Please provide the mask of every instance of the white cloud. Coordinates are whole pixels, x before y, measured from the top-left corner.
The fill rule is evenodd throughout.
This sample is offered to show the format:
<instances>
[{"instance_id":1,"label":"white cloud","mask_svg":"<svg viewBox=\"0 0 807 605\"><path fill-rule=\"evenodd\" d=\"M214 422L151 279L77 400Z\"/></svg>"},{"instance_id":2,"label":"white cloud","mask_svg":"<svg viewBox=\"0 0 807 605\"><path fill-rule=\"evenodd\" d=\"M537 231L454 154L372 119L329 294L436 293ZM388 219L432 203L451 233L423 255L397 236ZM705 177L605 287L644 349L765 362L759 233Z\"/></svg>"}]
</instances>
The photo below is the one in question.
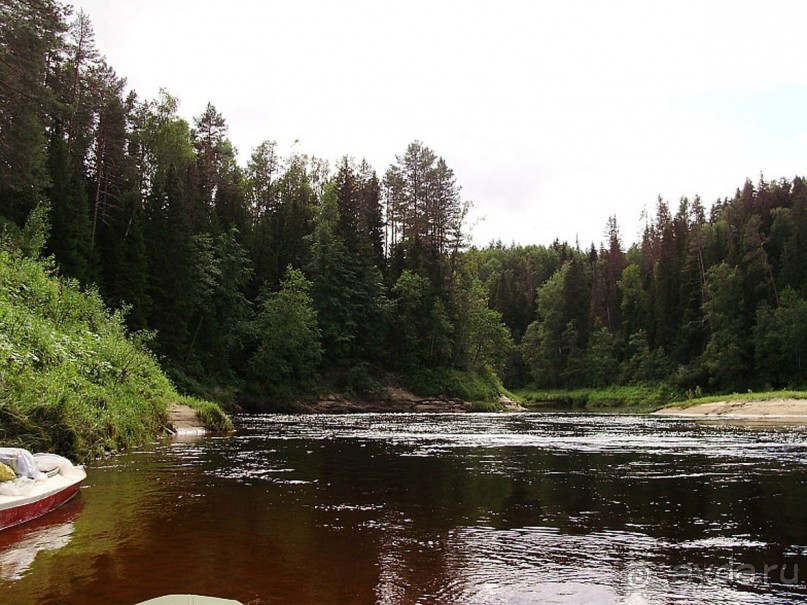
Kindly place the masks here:
<instances>
[{"instance_id":1,"label":"white cloud","mask_svg":"<svg viewBox=\"0 0 807 605\"><path fill-rule=\"evenodd\" d=\"M600 241L607 216L617 214L626 240L634 239L643 206L652 208L659 193L676 205L679 196L701 194L706 203L731 193L746 178L793 176L803 171L804 103L783 102L783 94L807 99L807 40L802 31L807 9L804 2L536 2L332 2L324 0L285 2L142 0L80 0L94 21L99 48L141 96L152 97L162 85L182 100L182 112L190 119L211 100L229 121L231 137L244 158L263 139L275 139L285 146L300 138L302 150L332 160L344 154L367 158L380 173L417 137L435 150L454 168L466 196L476 203L475 217L488 216L474 231L477 244L498 238L526 243L548 243L555 237L584 244Z\"/></svg>"}]
</instances>

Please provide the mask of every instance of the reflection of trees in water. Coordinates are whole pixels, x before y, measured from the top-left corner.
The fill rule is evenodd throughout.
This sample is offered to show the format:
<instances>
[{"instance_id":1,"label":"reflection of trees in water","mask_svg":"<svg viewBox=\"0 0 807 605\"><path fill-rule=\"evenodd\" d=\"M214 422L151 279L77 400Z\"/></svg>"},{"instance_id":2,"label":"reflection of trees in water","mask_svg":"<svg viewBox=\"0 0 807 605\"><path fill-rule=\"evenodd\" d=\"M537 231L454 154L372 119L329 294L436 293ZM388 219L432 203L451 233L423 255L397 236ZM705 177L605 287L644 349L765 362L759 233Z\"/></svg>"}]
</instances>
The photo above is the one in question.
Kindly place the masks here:
<instances>
[{"instance_id":1,"label":"reflection of trees in water","mask_svg":"<svg viewBox=\"0 0 807 605\"><path fill-rule=\"evenodd\" d=\"M763 543L732 540L732 535L768 525L775 531L781 523L769 523L770 510L761 514L753 499L762 503L776 500L781 477L753 475L739 483L713 457L688 457L684 462L673 455L580 452L557 454L538 449L523 451L485 450L485 455L431 457L390 460L396 472L382 475L383 490L395 507L379 521L377 602L382 603L439 603L540 602L562 596L565 603L577 599L587 602L617 603L650 587L651 594L673 596L682 592L698 598L755 603L757 598L747 594L760 580L740 577L741 582L722 580L718 569L738 557L762 570L764 556L776 561L786 560L780 548L765 548ZM682 583L675 575L687 563L718 579L703 587L698 579ZM509 461L509 467L491 472L485 457ZM691 541L713 534L729 536L727 543ZM792 520L796 512L790 507L782 516ZM788 589L779 593L787 600Z\"/></svg>"},{"instance_id":2,"label":"reflection of trees in water","mask_svg":"<svg viewBox=\"0 0 807 605\"><path fill-rule=\"evenodd\" d=\"M376 522L378 579L375 589L376 601L381 604L428 602L437 595L441 595L442 602L458 602L446 597L461 590L462 578L456 576L457 563L464 560L464 553L452 551L447 545L456 526L472 525L504 506L511 491L511 482L507 477L492 473L476 473L474 461L449 455L423 457L418 455L404 456L387 448L370 444L375 462L362 492L365 497L382 504L383 513Z\"/></svg>"},{"instance_id":3,"label":"reflection of trees in water","mask_svg":"<svg viewBox=\"0 0 807 605\"><path fill-rule=\"evenodd\" d=\"M448 532L443 529L435 529L425 534L412 524L412 520L399 515L389 514L381 523L382 528L378 537L378 580L375 588L376 602L385 605L420 602L442 590L446 585L453 584L455 579L451 577L451 563L447 558L448 552L446 545Z\"/></svg>"},{"instance_id":4,"label":"reflection of trees in water","mask_svg":"<svg viewBox=\"0 0 807 605\"><path fill-rule=\"evenodd\" d=\"M743 587L720 581L696 594L697 583L676 583L671 576L677 565L690 562L708 571L732 559L743 562L780 561L791 544L807 544L803 514L807 485L794 479L802 469L776 443L771 448L746 448L747 437L730 434L732 453L721 450L725 433L681 427L672 438L655 424L648 429L619 419L560 418L557 431L530 416L507 418L487 434L497 416L446 420L412 419L394 421L372 418L309 420L287 417L276 428L258 423L234 437L168 445L111 460L90 471L84 513L74 520L72 539L58 551L41 551L20 581L0 580L0 597L15 603L101 603L114 589L114 602L139 602L160 592L191 592L217 595L254 603L385 604L424 603L623 602L638 593L630 578L637 563L647 574L649 601L670 602L675 594L688 594L693 602L759 603ZM790 597L779 589L780 603Z\"/></svg>"}]
</instances>

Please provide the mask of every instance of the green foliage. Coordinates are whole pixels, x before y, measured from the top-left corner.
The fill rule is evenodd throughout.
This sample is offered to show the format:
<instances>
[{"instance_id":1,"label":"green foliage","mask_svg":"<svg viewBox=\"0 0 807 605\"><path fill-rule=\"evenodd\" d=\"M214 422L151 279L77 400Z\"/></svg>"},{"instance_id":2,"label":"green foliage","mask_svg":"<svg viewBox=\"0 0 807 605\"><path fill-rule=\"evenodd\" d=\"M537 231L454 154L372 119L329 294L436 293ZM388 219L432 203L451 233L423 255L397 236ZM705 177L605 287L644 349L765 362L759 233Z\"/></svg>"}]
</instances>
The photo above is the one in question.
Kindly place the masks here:
<instances>
[{"instance_id":1,"label":"green foliage","mask_svg":"<svg viewBox=\"0 0 807 605\"><path fill-rule=\"evenodd\" d=\"M310 272L315 276L312 294L318 313L318 318L326 358L331 361L356 359L378 353L384 334L380 320L387 303L384 295L381 275L376 265L370 242L363 239L358 231L358 194L350 188L356 177L348 166L344 166L340 172L343 182L327 189L316 223L313 239Z\"/></svg>"},{"instance_id":2,"label":"green foliage","mask_svg":"<svg viewBox=\"0 0 807 605\"><path fill-rule=\"evenodd\" d=\"M563 366L563 358L558 354L561 350L561 337L566 325L563 304L563 271L558 271L537 289L536 320L528 328L521 346L528 367L536 384L544 386L554 386L560 383Z\"/></svg>"},{"instance_id":3,"label":"green foliage","mask_svg":"<svg viewBox=\"0 0 807 605\"><path fill-rule=\"evenodd\" d=\"M503 323L501 313L489 307L488 297L480 279L470 266L465 266L462 271L457 271L452 286L451 300L455 319L452 330L454 347L454 365L462 369L475 371L488 366L498 373L502 372L513 344L512 338L508 329ZM435 313L443 313L442 309L436 308Z\"/></svg>"},{"instance_id":4,"label":"green foliage","mask_svg":"<svg viewBox=\"0 0 807 605\"><path fill-rule=\"evenodd\" d=\"M443 396L460 398L465 401L476 402L494 402L505 392L502 383L496 374L488 368L484 368L473 371L465 371L443 368L430 369L424 368L406 375L406 386L414 392L426 396Z\"/></svg>"},{"instance_id":5,"label":"green foliage","mask_svg":"<svg viewBox=\"0 0 807 605\"><path fill-rule=\"evenodd\" d=\"M342 383L340 386L343 392L349 395L371 398L382 399L386 398L388 394L388 389L374 376L374 372L369 363L365 362L360 362L350 367L344 374Z\"/></svg>"},{"instance_id":6,"label":"green foliage","mask_svg":"<svg viewBox=\"0 0 807 605\"><path fill-rule=\"evenodd\" d=\"M452 326L448 319L443 303L435 297L428 279L406 269L397 280L392 290L392 311L390 340L391 352L397 367L407 373L417 371L420 367L445 366L450 362Z\"/></svg>"},{"instance_id":7,"label":"green foliage","mask_svg":"<svg viewBox=\"0 0 807 605\"><path fill-rule=\"evenodd\" d=\"M621 310L623 318L623 334L626 340L632 335L647 325L648 303L648 294L645 290L639 265L629 264L624 270L618 283L621 299Z\"/></svg>"},{"instance_id":8,"label":"green foliage","mask_svg":"<svg viewBox=\"0 0 807 605\"><path fill-rule=\"evenodd\" d=\"M727 393L715 395L688 397L679 401L671 403L670 407L688 407L699 404L720 402L753 401L786 400L791 399L802 400L807 399L807 391L787 390L767 390L765 391L748 391L740 393Z\"/></svg>"},{"instance_id":9,"label":"green foliage","mask_svg":"<svg viewBox=\"0 0 807 605\"><path fill-rule=\"evenodd\" d=\"M50 217L49 219L51 209L49 202L41 202L33 210L27 220L21 234L20 243L20 250L26 256L33 259L39 259L42 255L51 230Z\"/></svg>"},{"instance_id":10,"label":"green foliage","mask_svg":"<svg viewBox=\"0 0 807 605\"><path fill-rule=\"evenodd\" d=\"M776 387L805 384L805 364L807 353L807 301L801 298L790 288L786 288L781 295L781 306L774 310L767 306L760 307L757 312L757 319L753 334L756 366L759 373L767 378L770 385Z\"/></svg>"},{"instance_id":11,"label":"green foliage","mask_svg":"<svg viewBox=\"0 0 807 605\"><path fill-rule=\"evenodd\" d=\"M251 248L255 270L256 281L261 287L266 284L274 288L279 284L288 265L299 268L304 266L309 257L311 237L314 227L314 217L316 213L316 199L309 173L306 166L307 157L293 156L286 160L287 169L276 181L263 184L268 198L264 200L256 217Z\"/></svg>"},{"instance_id":12,"label":"green foliage","mask_svg":"<svg viewBox=\"0 0 807 605\"><path fill-rule=\"evenodd\" d=\"M544 390L517 390L513 393L519 401L528 408L537 409L554 406L593 409L633 408L648 409L658 408L679 398L675 391L662 384L652 386L629 385L621 386L612 386L600 388L566 389Z\"/></svg>"},{"instance_id":13,"label":"green foliage","mask_svg":"<svg viewBox=\"0 0 807 605\"><path fill-rule=\"evenodd\" d=\"M219 375L226 375L231 367L243 361L245 356L245 345L250 335L250 324L253 314L251 305L243 293L253 275L251 263L246 249L237 242L238 232L234 226L212 239L208 238L197 239L197 253L204 263L197 261L198 270L193 282L197 285L197 292L194 296L196 307L193 324L195 328L186 358L186 368L193 368L191 361L196 359L203 369L197 374L204 374L204 370L212 371Z\"/></svg>"},{"instance_id":14,"label":"green foliage","mask_svg":"<svg viewBox=\"0 0 807 605\"><path fill-rule=\"evenodd\" d=\"M226 433L233 430L232 420L223 411L219 405L210 401L204 400L190 396L182 396L177 399L178 402L187 405L195 410L199 415L200 420L205 428L208 430L220 433Z\"/></svg>"},{"instance_id":15,"label":"green foliage","mask_svg":"<svg viewBox=\"0 0 807 605\"><path fill-rule=\"evenodd\" d=\"M92 245L92 239L88 197L84 181L83 168L76 159L71 158L67 143L61 136L61 132L57 128L49 150L48 161L51 183L47 193L52 205L52 220L53 226L48 245L51 252L58 258L60 270L63 274L76 278L84 285L96 282L96 252Z\"/></svg>"},{"instance_id":16,"label":"green foliage","mask_svg":"<svg viewBox=\"0 0 807 605\"><path fill-rule=\"evenodd\" d=\"M317 315L310 293L312 285L299 270L289 267L278 291L269 294L262 303L256 322L259 345L249 364L252 377L269 395L282 396L292 394L296 388L307 385L318 368L322 358L321 337L317 322Z\"/></svg>"},{"instance_id":17,"label":"green foliage","mask_svg":"<svg viewBox=\"0 0 807 605\"><path fill-rule=\"evenodd\" d=\"M392 227L392 248L401 246L405 254L410 257L406 269L428 272L435 267L432 260L459 248L463 243L462 225L468 206L461 201L459 188L453 173L444 160L420 141L412 141L402 156L396 156L396 164L390 166L383 180L389 196L387 219Z\"/></svg>"},{"instance_id":18,"label":"green foliage","mask_svg":"<svg viewBox=\"0 0 807 605\"><path fill-rule=\"evenodd\" d=\"M0 80L3 84L3 92L0 96L0 199L0 207L11 220L20 225L39 202L49 183L46 165L46 115L56 109L56 99L46 83L53 82L54 50L60 47L62 37L66 31L65 8L55 0L44 0L36 3L22 2L3 2L0 6Z\"/></svg>"},{"instance_id":19,"label":"green foliage","mask_svg":"<svg viewBox=\"0 0 807 605\"><path fill-rule=\"evenodd\" d=\"M465 254L474 266L488 293L490 306L501 313L503 322L509 327L516 343L520 343L530 323L535 319L536 305L536 289L558 270L561 263L558 252L554 249L541 246L516 246L507 248L499 243L482 250L471 249Z\"/></svg>"},{"instance_id":20,"label":"green foliage","mask_svg":"<svg viewBox=\"0 0 807 605\"><path fill-rule=\"evenodd\" d=\"M618 352L616 338L614 334L603 325L599 325L593 332L590 339L587 360L587 371L590 385L597 387L602 387L614 383L614 378L619 372Z\"/></svg>"},{"instance_id":21,"label":"green foliage","mask_svg":"<svg viewBox=\"0 0 807 605\"><path fill-rule=\"evenodd\" d=\"M711 327L711 334L703 355L703 363L709 371L711 383L722 390L742 389L745 385L746 369L746 345L742 319L743 299L743 286L741 272L724 262L711 268L707 274L706 289L707 301L703 306L705 315Z\"/></svg>"},{"instance_id":22,"label":"green foliage","mask_svg":"<svg viewBox=\"0 0 807 605\"><path fill-rule=\"evenodd\" d=\"M572 319L567 324L561 335L561 342L560 351L564 359L564 367L561 375L562 383L570 385L584 385L587 380L587 361L585 351L580 345L580 332L578 328L576 320Z\"/></svg>"},{"instance_id":23,"label":"green foliage","mask_svg":"<svg viewBox=\"0 0 807 605\"><path fill-rule=\"evenodd\" d=\"M521 346L526 361L536 383L541 386L582 385L588 381L586 365L586 348L588 340L590 303L588 287L581 260L575 256L564 265L537 290L536 319L528 328Z\"/></svg>"},{"instance_id":24,"label":"green foliage","mask_svg":"<svg viewBox=\"0 0 807 605\"><path fill-rule=\"evenodd\" d=\"M699 199L682 199L677 213L672 215L666 203L660 199L655 220L647 225L642 240L622 257L616 237L609 248L591 249L587 259L590 275L591 313L585 318L583 310L586 292L578 271L570 288L571 270L581 259L573 253L559 272L539 285L536 292L536 319L528 328L519 348L525 365L537 386L571 387L577 385L654 384L667 380L683 391L744 389L750 384L777 386L804 383L801 367L804 279L807 221L807 186L802 178L789 182L746 184L734 199L716 203L708 220ZM578 320L583 318L600 323L587 335ZM612 277L620 266L624 267L613 289L613 277L605 278L608 265ZM613 320L618 308L621 324Z\"/></svg>"},{"instance_id":25,"label":"green foliage","mask_svg":"<svg viewBox=\"0 0 807 605\"><path fill-rule=\"evenodd\" d=\"M513 383L561 388L670 381L682 390L738 390L747 386L803 384L804 306L807 299L807 180L744 183L733 198L717 201L708 213L699 199L681 199L676 211L660 198L637 243L624 251L615 217L608 217L604 243L583 248L557 240L548 246L503 246L499 241L482 250L467 249L464 223L469 206L447 161L420 141L413 141L380 178L368 163L342 158L332 175L328 162L299 153L280 158L275 142L257 146L245 168L239 165L226 120L211 102L191 125L178 114L179 101L163 90L151 101L124 94L125 85L96 49L90 19L53 0L0 5L0 76L0 223L6 251L20 248L31 258L50 253L59 274L95 288L110 306L126 310L128 328L154 331L153 348L175 377L204 391L216 382L291 397L306 391L317 369L345 374L347 391L373 391L373 371L403 373L427 390L464 390L457 382L492 373ZM304 269L311 281L310 291L293 275L286 268ZM272 333L289 330L290 345Z\"/></svg>"},{"instance_id":26,"label":"green foliage","mask_svg":"<svg viewBox=\"0 0 807 605\"><path fill-rule=\"evenodd\" d=\"M685 236L680 229L682 220L687 220L679 215L672 217L665 201L658 199L656 219L647 241L651 249L648 260L652 264L653 278L649 293L653 321L645 327L652 347L661 347L666 351L672 350L680 323L680 261L679 248L682 247Z\"/></svg>"},{"instance_id":27,"label":"green foliage","mask_svg":"<svg viewBox=\"0 0 807 605\"><path fill-rule=\"evenodd\" d=\"M143 443L159 433L165 420L167 404L179 397L145 346L149 334L126 334L123 313L109 313L96 291L81 292L75 281L55 277L43 263L8 251L0 251L0 437L6 443L17 443L37 450L56 451L74 458L83 459Z\"/></svg>"},{"instance_id":28,"label":"green foliage","mask_svg":"<svg viewBox=\"0 0 807 605\"><path fill-rule=\"evenodd\" d=\"M641 329L630 336L627 347L626 359L622 369L623 381L634 384L651 384L663 379L669 373L669 361L661 348L651 349L645 331Z\"/></svg>"}]
</instances>

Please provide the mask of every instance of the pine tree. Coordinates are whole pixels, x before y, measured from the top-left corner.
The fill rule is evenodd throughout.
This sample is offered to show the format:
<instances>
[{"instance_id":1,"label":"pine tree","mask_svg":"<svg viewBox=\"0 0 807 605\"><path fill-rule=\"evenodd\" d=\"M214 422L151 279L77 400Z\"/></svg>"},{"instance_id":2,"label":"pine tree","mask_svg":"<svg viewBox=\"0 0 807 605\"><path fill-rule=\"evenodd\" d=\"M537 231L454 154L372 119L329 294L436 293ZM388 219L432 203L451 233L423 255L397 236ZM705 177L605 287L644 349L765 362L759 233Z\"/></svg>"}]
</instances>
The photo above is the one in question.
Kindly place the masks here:
<instances>
[{"instance_id":1,"label":"pine tree","mask_svg":"<svg viewBox=\"0 0 807 605\"><path fill-rule=\"evenodd\" d=\"M86 187L84 179L83 167L70 158L66 141L61 135L60 130L56 129L53 134L49 152L48 163L51 185L47 192L52 205L52 229L49 248L55 257L63 274L77 279L83 284L87 285L95 282L97 278L94 249L92 245L91 228Z\"/></svg>"},{"instance_id":2,"label":"pine tree","mask_svg":"<svg viewBox=\"0 0 807 605\"><path fill-rule=\"evenodd\" d=\"M195 231L208 231L212 229L217 215L222 217L225 229L234 223L234 217L228 217L226 212L216 206L227 207L227 201L216 202L226 174L234 168L234 150L226 137L228 129L225 119L209 102L204 112L194 120L194 127L191 134L196 155L193 190L191 194L191 206L192 220Z\"/></svg>"},{"instance_id":3,"label":"pine tree","mask_svg":"<svg viewBox=\"0 0 807 605\"><path fill-rule=\"evenodd\" d=\"M404 155L395 157L397 164L389 167L384 179L386 202L387 247L394 254L396 249L402 247L407 268L428 274L438 283L441 279L441 266L437 259L442 255L452 251L456 253L464 244L463 224L468 206L462 202L454 174L445 161L418 140L408 146Z\"/></svg>"},{"instance_id":4,"label":"pine tree","mask_svg":"<svg viewBox=\"0 0 807 605\"><path fill-rule=\"evenodd\" d=\"M359 230L360 199L356 174L345 159L342 164L333 184L326 192L316 222L312 243L310 271L314 278L313 297L318 313L326 356L330 361L371 358L378 352L384 332L381 319L384 304L381 274L375 264L370 242Z\"/></svg>"},{"instance_id":5,"label":"pine tree","mask_svg":"<svg viewBox=\"0 0 807 605\"><path fill-rule=\"evenodd\" d=\"M384 240L384 224L381 200L381 186L376 173L367 162L363 161L359 167L358 178L359 211L358 216L358 228L360 232L369 242L373 260L376 267L383 271L385 267Z\"/></svg>"},{"instance_id":6,"label":"pine tree","mask_svg":"<svg viewBox=\"0 0 807 605\"><path fill-rule=\"evenodd\" d=\"M53 69L62 50L66 26L64 22L66 9L58 2L50 0L23 1L8 0L0 4L0 207L5 215L21 227L30 212L39 203L50 184L48 164L48 139L45 128L55 107L53 91L48 85L53 76Z\"/></svg>"},{"instance_id":7,"label":"pine tree","mask_svg":"<svg viewBox=\"0 0 807 605\"><path fill-rule=\"evenodd\" d=\"M743 318L743 297L742 276L739 270L724 262L709 269L706 285L707 300L704 304L704 311L710 324L710 337L703 356L703 362L709 372L712 385L722 390L735 390L744 388L747 378L748 347Z\"/></svg>"}]
</instances>

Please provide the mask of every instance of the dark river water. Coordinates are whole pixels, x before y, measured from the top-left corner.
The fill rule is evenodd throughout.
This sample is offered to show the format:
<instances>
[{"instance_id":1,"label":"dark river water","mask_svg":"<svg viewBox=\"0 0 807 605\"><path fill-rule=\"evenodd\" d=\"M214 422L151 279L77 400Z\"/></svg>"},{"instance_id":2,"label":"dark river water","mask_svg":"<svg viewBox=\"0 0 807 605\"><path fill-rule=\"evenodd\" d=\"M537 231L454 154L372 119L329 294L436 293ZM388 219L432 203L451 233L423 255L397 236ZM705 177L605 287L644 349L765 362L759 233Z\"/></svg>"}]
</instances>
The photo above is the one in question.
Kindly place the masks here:
<instances>
[{"instance_id":1,"label":"dark river water","mask_svg":"<svg viewBox=\"0 0 807 605\"><path fill-rule=\"evenodd\" d=\"M230 598L253 604L523 604L738 604L807 602L807 427L701 424L664 417L558 414L493 414L306 416L241 416L234 436L169 441L91 465L80 498L46 518L0 534L0 604L130 604L166 593L196 593Z\"/></svg>"}]
</instances>

